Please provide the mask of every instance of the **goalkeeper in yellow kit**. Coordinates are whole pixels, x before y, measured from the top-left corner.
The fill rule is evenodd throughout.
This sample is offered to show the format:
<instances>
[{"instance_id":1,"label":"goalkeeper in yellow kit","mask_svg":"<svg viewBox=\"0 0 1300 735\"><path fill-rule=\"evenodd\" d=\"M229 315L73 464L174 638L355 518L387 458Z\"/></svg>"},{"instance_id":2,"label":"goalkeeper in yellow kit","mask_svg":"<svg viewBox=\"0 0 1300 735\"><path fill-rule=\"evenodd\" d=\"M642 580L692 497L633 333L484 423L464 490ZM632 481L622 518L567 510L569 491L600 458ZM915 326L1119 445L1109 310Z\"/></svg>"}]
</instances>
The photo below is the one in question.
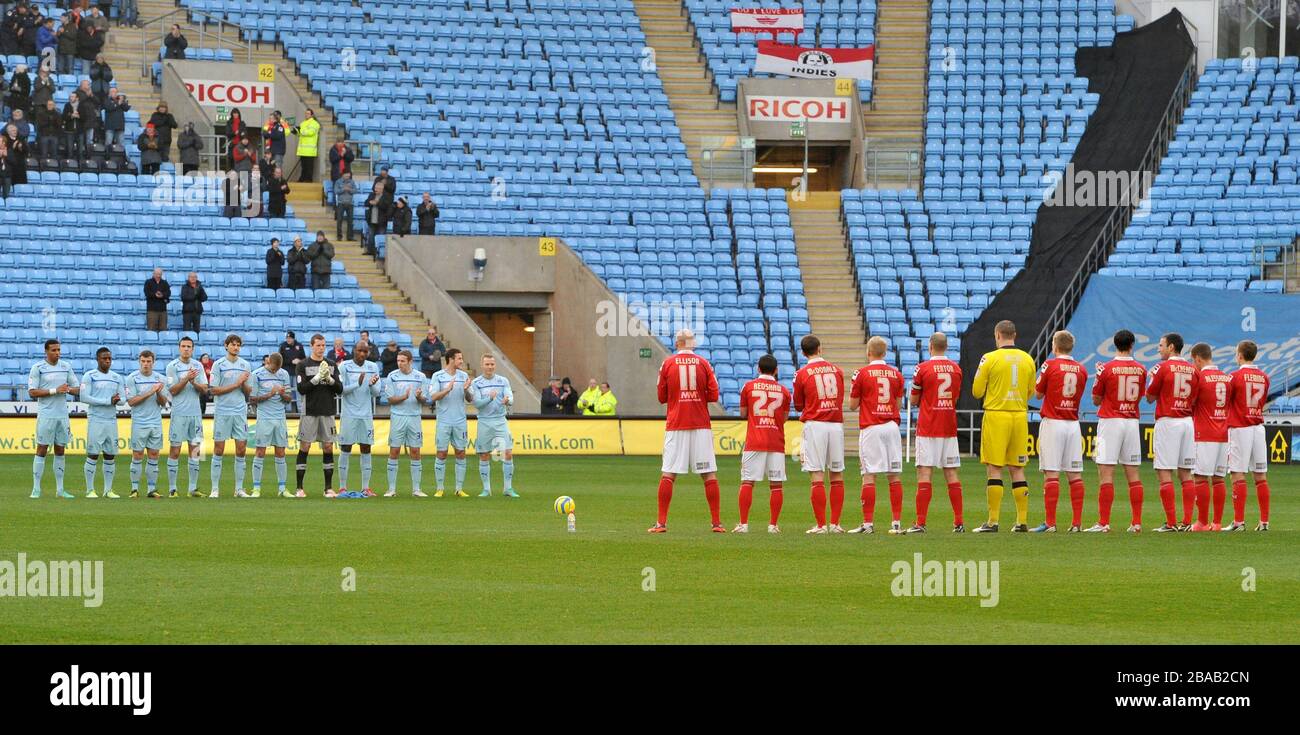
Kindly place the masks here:
<instances>
[{"instance_id":1,"label":"goalkeeper in yellow kit","mask_svg":"<svg viewBox=\"0 0 1300 735\"><path fill-rule=\"evenodd\" d=\"M1014 323L1004 320L995 325L994 336L998 349L983 355L975 375L972 396L983 401L980 456L987 471L988 520L975 533L997 532L1003 488L1003 468L1009 466L1017 517L1013 532L1028 532L1028 485L1025 479L1024 467L1028 459L1028 400L1034 389L1036 367L1032 356L1015 346L1016 330Z\"/></svg>"}]
</instances>

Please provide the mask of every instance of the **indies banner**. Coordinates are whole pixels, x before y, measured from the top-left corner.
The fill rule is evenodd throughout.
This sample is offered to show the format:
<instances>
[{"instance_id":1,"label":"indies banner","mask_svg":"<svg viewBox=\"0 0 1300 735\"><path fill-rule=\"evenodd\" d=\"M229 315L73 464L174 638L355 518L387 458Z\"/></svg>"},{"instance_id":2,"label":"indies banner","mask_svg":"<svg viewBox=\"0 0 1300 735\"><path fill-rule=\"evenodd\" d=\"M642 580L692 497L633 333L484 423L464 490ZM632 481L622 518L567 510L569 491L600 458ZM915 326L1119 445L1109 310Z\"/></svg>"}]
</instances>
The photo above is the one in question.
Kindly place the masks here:
<instances>
[{"instance_id":1,"label":"indies banner","mask_svg":"<svg viewBox=\"0 0 1300 735\"><path fill-rule=\"evenodd\" d=\"M874 47L842 49L810 48L781 44L774 41L759 41L754 71L774 73L788 76L823 79L837 79L841 78L867 80L872 78L874 55Z\"/></svg>"},{"instance_id":2,"label":"indies banner","mask_svg":"<svg viewBox=\"0 0 1300 735\"><path fill-rule=\"evenodd\" d=\"M733 33L759 33L766 32L775 33L786 32L801 33L804 28L804 12L802 8L790 9L764 9L760 8L748 9L733 8L730 12Z\"/></svg>"}]
</instances>

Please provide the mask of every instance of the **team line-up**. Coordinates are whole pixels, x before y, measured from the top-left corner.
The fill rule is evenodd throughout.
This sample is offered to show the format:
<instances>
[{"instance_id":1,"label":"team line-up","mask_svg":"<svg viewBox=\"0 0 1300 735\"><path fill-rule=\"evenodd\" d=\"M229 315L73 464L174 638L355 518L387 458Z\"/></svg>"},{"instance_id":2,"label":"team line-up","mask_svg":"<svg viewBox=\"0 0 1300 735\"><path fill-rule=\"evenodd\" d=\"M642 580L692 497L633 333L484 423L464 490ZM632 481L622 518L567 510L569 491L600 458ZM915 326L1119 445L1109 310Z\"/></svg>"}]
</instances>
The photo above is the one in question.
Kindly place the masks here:
<instances>
[{"instance_id":1,"label":"team line-up","mask_svg":"<svg viewBox=\"0 0 1300 735\"><path fill-rule=\"evenodd\" d=\"M1072 515L1069 533L1109 533L1117 466L1124 468L1132 514L1128 532L1140 533L1144 490L1141 478L1140 401L1155 403L1154 460L1165 521L1156 531L1244 531L1248 473L1252 474L1259 508L1258 531L1268 531L1269 501L1264 410L1270 377L1253 364L1259 349L1253 341L1240 341L1235 352L1236 369L1230 375L1213 364L1211 345L1195 343L1185 359L1183 338L1175 333L1164 334L1159 343L1160 362L1148 370L1133 358L1134 333L1122 329L1113 336L1114 358L1094 366L1092 398L1099 415L1095 456L1100 481L1097 523L1084 529L1083 443L1078 414L1090 372L1070 355L1076 339L1066 330L1053 335L1053 356L1038 369L1031 355L1016 347L1016 326L1007 320L995 326L996 349L983 355L973 380L972 395L983 402L979 461L986 466L988 516L975 533L997 533L1007 473L1016 510L1015 532L1055 533L1062 475L1067 484ZM929 340L929 358L918 365L910 385L911 401L917 405L915 524L903 529L902 443L899 420L905 385L901 371L886 362L887 340L875 335L867 341L868 364L855 371L849 381L848 410L858 411L862 523L846 533L873 534L877 476L887 482L892 514L890 534L925 533L935 469L943 473L954 515L954 532L964 532L956 408L962 385L962 368L946 356L947 336L937 332ZM820 340L811 334L800 341L807 363L795 373L793 394L776 380L778 362L769 354L757 360L758 376L742 387L740 413L748 422L741 467L738 533L747 533L754 485L766 479L770 490L769 533L778 533L786 476L784 425L792 405L802 419L800 462L809 475L815 523L808 534L845 533L840 523L844 500L844 371L821 356ZM714 533L726 533L720 517L720 498L708 405L718 399L718 384L709 361L694 353L695 334L683 329L675 336L676 352L664 361L658 377L658 400L667 405L667 426L658 492L658 518L649 533L664 533L676 475L693 472L702 476ZM1029 529L1029 485L1026 477L1029 400L1040 399L1039 464L1043 474L1044 522ZM1224 528L1225 478L1231 473L1234 520ZM1179 518L1175 478L1181 483L1182 512Z\"/></svg>"},{"instance_id":2,"label":"team line-up","mask_svg":"<svg viewBox=\"0 0 1300 735\"><path fill-rule=\"evenodd\" d=\"M337 368L326 360L324 336L312 335L309 354L290 376L279 353L271 353L257 369L240 356L242 338L232 334L224 340L225 354L212 365L210 379L193 355L194 343L188 336L179 341L179 355L160 372L154 369L155 355L147 349L139 353L139 369L124 377L112 370L113 354L105 347L96 352L96 367L79 377L63 358L58 340L45 341L45 356L29 373L29 395L38 403L32 498L39 498L48 450L53 446L56 495L63 498L75 497L64 490L64 449L71 439L68 398L75 395L88 406L85 469L86 497L96 498L96 466L102 458L103 498L119 498L114 489L118 405L124 402L131 412L130 494L137 497L143 474L147 497L162 497L157 488L159 456L163 446L162 409L170 405L168 472L169 496L176 497L182 445L188 444L188 495L218 498L227 441L233 441L235 497L260 497L266 449L273 449L279 496L303 498L308 456L313 443L321 444L324 497L376 495L370 488L375 399L384 395L391 410L386 498L395 496L401 450L407 449L413 496L422 498L422 406L433 405L436 417L435 498L444 496L447 455L454 453L454 495L464 498L468 439L466 405L477 408L480 497L491 496L491 459L501 457L505 497L519 497L514 488L513 441L506 418L515 398L508 380L497 372L494 354L482 355L479 376L469 380L461 351L453 348L444 353L445 368L428 377L412 368L412 354L401 350L397 370L382 378L377 364L367 360L372 347L362 340ZM296 491L292 493L286 487L287 407L295 386L304 405L297 436ZM214 402L213 451L210 460L210 493L198 490L204 427L201 394ZM245 459L249 435L248 405L256 406L251 492L245 492ZM349 492L346 488L352 446L359 446L361 490ZM333 489L336 443L340 445L338 492ZM340 405L339 431L335 431L336 404Z\"/></svg>"}]
</instances>

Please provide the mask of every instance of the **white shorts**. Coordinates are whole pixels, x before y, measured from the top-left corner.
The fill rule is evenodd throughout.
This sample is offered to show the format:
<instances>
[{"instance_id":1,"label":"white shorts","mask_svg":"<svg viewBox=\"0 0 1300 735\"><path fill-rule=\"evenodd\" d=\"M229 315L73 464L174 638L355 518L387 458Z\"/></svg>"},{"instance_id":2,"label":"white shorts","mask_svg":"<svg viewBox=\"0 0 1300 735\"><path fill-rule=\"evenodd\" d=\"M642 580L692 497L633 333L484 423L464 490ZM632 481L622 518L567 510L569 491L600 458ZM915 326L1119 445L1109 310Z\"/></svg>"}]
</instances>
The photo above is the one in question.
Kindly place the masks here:
<instances>
[{"instance_id":1,"label":"white shorts","mask_svg":"<svg viewBox=\"0 0 1300 735\"><path fill-rule=\"evenodd\" d=\"M861 474L899 474L902 468L902 455L901 436L897 422L891 422L874 425L861 429L858 440L859 446L859 459Z\"/></svg>"},{"instance_id":2,"label":"white shorts","mask_svg":"<svg viewBox=\"0 0 1300 735\"><path fill-rule=\"evenodd\" d=\"M1229 446L1227 442L1195 442L1195 456L1194 475L1206 477L1223 477L1227 475L1228 453Z\"/></svg>"},{"instance_id":3,"label":"white shorts","mask_svg":"<svg viewBox=\"0 0 1300 735\"><path fill-rule=\"evenodd\" d=\"M1040 424L1038 439L1038 449L1040 470L1054 472L1082 472L1084 457L1080 424L1076 421L1057 419L1043 419Z\"/></svg>"},{"instance_id":4,"label":"white shorts","mask_svg":"<svg viewBox=\"0 0 1300 735\"><path fill-rule=\"evenodd\" d=\"M783 452L769 451L743 451L741 461L741 480L751 482L761 481L765 479L772 482L784 482L786 478L786 460Z\"/></svg>"},{"instance_id":5,"label":"white shorts","mask_svg":"<svg viewBox=\"0 0 1300 735\"><path fill-rule=\"evenodd\" d=\"M1098 422L1095 463L1101 465L1141 465L1141 449L1139 420L1124 418L1101 418Z\"/></svg>"},{"instance_id":6,"label":"white shorts","mask_svg":"<svg viewBox=\"0 0 1300 735\"><path fill-rule=\"evenodd\" d=\"M1156 420L1153 436L1154 468L1158 470L1193 469L1196 461L1193 419L1189 417L1163 417Z\"/></svg>"},{"instance_id":7,"label":"white shorts","mask_svg":"<svg viewBox=\"0 0 1300 735\"><path fill-rule=\"evenodd\" d=\"M699 474L717 472L712 429L704 429L678 430L666 431L665 436L663 455L662 472L676 474L686 474L692 472Z\"/></svg>"},{"instance_id":8,"label":"white shorts","mask_svg":"<svg viewBox=\"0 0 1300 735\"><path fill-rule=\"evenodd\" d=\"M961 459L957 437L927 437L917 436L916 443L915 466L920 467L943 468L955 468L960 467Z\"/></svg>"},{"instance_id":9,"label":"white shorts","mask_svg":"<svg viewBox=\"0 0 1300 735\"><path fill-rule=\"evenodd\" d=\"M1267 471L1268 457L1265 428L1262 424L1246 427L1228 428L1228 471L1235 473L1244 473L1249 472L1262 473Z\"/></svg>"},{"instance_id":10,"label":"white shorts","mask_svg":"<svg viewBox=\"0 0 1300 735\"><path fill-rule=\"evenodd\" d=\"M844 432L842 424L820 421L811 421L803 424L802 429L800 456L802 469L807 472L842 472L844 468Z\"/></svg>"}]
</instances>

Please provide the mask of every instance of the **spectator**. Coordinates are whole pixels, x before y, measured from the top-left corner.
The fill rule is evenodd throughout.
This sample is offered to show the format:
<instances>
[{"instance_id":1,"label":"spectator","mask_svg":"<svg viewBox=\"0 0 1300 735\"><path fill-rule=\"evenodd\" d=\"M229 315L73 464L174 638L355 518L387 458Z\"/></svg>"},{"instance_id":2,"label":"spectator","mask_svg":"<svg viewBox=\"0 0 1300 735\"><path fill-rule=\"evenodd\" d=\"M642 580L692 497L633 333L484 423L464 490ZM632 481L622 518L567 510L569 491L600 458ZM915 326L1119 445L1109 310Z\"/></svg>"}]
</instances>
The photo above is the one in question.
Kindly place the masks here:
<instances>
[{"instance_id":1,"label":"spectator","mask_svg":"<svg viewBox=\"0 0 1300 735\"><path fill-rule=\"evenodd\" d=\"M617 405L617 398L612 392L609 382L600 383L600 390L593 407L593 414L599 416L615 416Z\"/></svg>"},{"instance_id":2,"label":"spectator","mask_svg":"<svg viewBox=\"0 0 1300 735\"><path fill-rule=\"evenodd\" d=\"M91 153L91 148L97 135L97 131L102 127L102 123L99 104L89 89L89 80L83 80L82 85L72 97L77 101L79 113L79 133L82 138L82 147L84 157L89 157Z\"/></svg>"},{"instance_id":3,"label":"spectator","mask_svg":"<svg viewBox=\"0 0 1300 735\"><path fill-rule=\"evenodd\" d=\"M18 131L15 125L11 124L6 127L8 172L11 187L27 183L28 146L26 140L18 136Z\"/></svg>"},{"instance_id":4,"label":"spectator","mask_svg":"<svg viewBox=\"0 0 1300 735\"><path fill-rule=\"evenodd\" d=\"M71 13L58 30L56 52L56 69L58 74L73 74L78 51L78 44L79 30L75 22L71 21Z\"/></svg>"},{"instance_id":5,"label":"spectator","mask_svg":"<svg viewBox=\"0 0 1300 735\"><path fill-rule=\"evenodd\" d=\"M96 57L90 68L91 91L102 108L114 77L113 70L106 60L104 54L100 53Z\"/></svg>"},{"instance_id":6,"label":"spectator","mask_svg":"<svg viewBox=\"0 0 1300 735\"><path fill-rule=\"evenodd\" d=\"M190 272L187 277L187 281L182 287L181 295L183 319L183 330L197 333L201 331L200 323L202 314L204 310L203 304L208 298L204 288L197 278L197 273Z\"/></svg>"},{"instance_id":7,"label":"spectator","mask_svg":"<svg viewBox=\"0 0 1300 735\"><path fill-rule=\"evenodd\" d=\"M301 343L297 341L293 331L288 331L284 340L279 346L278 350L282 358L282 363L286 369L292 368L296 372L297 365L304 360L306 356L305 351Z\"/></svg>"},{"instance_id":8,"label":"spectator","mask_svg":"<svg viewBox=\"0 0 1300 735\"><path fill-rule=\"evenodd\" d=\"M19 108L14 108L11 113L11 117L7 124L13 124L17 129L19 138L23 140L29 140L31 132L31 126L28 120L25 118L23 110Z\"/></svg>"},{"instance_id":9,"label":"spectator","mask_svg":"<svg viewBox=\"0 0 1300 735\"><path fill-rule=\"evenodd\" d=\"M423 235L435 235L436 227L436 221L440 213L436 204L432 199L430 193L425 192L421 203L416 210L416 215L418 222L418 234Z\"/></svg>"},{"instance_id":10,"label":"spectator","mask_svg":"<svg viewBox=\"0 0 1300 735\"><path fill-rule=\"evenodd\" d=\"M41 109L35 113L34 121L36 126L39 157L43 159L57 159L59 155L59 136L62 125L62 116L56 108L54 99L47 99Z\"/></svg>"},{"instance_id":11,"label":"spectator","mask_svg":"<svg viewBox=\"0 0 1300 735\"><path fill-rule=\"evenodd\" d=\"M163 162L169 161L171 149L173 131L179 127L175 118L169 111L168 105L164 102L159 104L155 111L147 122L154 126L159 140L159 152Z\"/></svg>"},{"instance_id":12,"label":"spectator","mask_svg":"<svg viewBox=\"0 0 1300 735\"><path fill-rule=\"evenodd\" d=\"M226 134L232 147L243 139L247 138L247 126L242 118L242 114L239 108L233 107L229 115L226 127Z\"/></svg>"},{"instance_id":13,"label":"spectator","mask_svg":"<svg viewBox=\"0 0 1300 735\"><path fill-rule=\"evenodd\" d=\"M327 289L331 288L330 281L332 266L332 261L335 255L334 245L326 239L323 231L318 231L315 242L308 248L307 256L311 264L312 290Z\"/></svg>"},{"instance_id":14,"label":"spectator","mask_svg":"<svg viewBox=\"0 0 1300 735\"><path fill-rule=\"evenodd\" d=\"M149 122L137 140L137 145L140 151L141 161L141 172L146 175L156 174L159 170L163 157L161 152L162 145L154 125ZM67 137L68 115L65 107L65 138Z\"/></svg>"},{"instance_id":15,"label":"spectator","mask_svg":"<svg viewBox=\"0 0 1300 735\"><path fill-rule=\"evenodd\" d=\"M299 182L310 182L314 180L316 161L318 154L320 126L319 122L315 119L313 110L309 109L305 111L306 119L300 124L292 128L290 132L299 138L297 149L301 170Z\"/></svg>"},{"instance_id":16,"label":"spectator","mask_svg":"<svg viewBox=\"0 0 1300 735\"><path fill-rule=\"evenodd\" d=\"M346 172L334 182L335 217L336 221L336 238L342 241L352 241L354 237L354 202L356 187L351 172ZM345 228L347 237L343 237Z\"/></svg>"},{"instance_id":17,"label":"spectator","mask_svg":"<svg viewBox=\"0 0 1300 735\"><path fill-rule=\"evenodd\" d=\"M270 187L271 181L274 177L277 165L269 150L264 149L262 159L259 160L257 165L262 191L270 191Z\"/></svg>"},{"instance_id":18,"label":"spectator","mask_svg":"<svg viewBox=\"0 0 1300 735\"><path fill-rule=\"evenodd\" d=\"M7 140L7 136L0 136L0 199L7 199L11 190L12 182L10 174L9 155L8 157L9 150Z\"/></svg>"},{"instance_id":19,"label":"spectator","mask_svg":"<svg viewBox=\"0 0 1300 735\"><path fill-rule=\"evenodd\" d=\"M48 69L41 67L37 72L37 77L33 82L30 102L31 110L34 113L46 108L46 100L52 100L56 90L55 82Z\"/></svg>"},{"instance_id":20,"label":"spectator","mask_svg":"<svg viewBox=\"0 0 1300 735\"><path fill-rule=\"evenodd\" d=\"M240 177L240 182L251 181L251 175L256 161L248 137L245 135L240 138L231 141L230 150L230 170L245 176Z\"/></svg>"},{"instance_id":21,"label":"spectator","mask_svg":"<svg viewBox=\"0 0 1300 735\"><path fill-rule=\"evenodd\" d=\"M576 415L576 407L579 397L569 377L565 377L561 382L561 395L562 413L565 415Z\"/></svg>"},{"instance_id":22,"label":"spectator","mask_svg":"<svg viewBox=\"0 0 1300 735\"><path fill-rule=\"evenodd\" d=\"M105 38L104 34L109 30L109 21L100 7L97 5L90 8L90 16L84 22L95 29L98 34Z\"/></svg>"},{"instance_id":23,"label":"spectator","mask_svg":"<svg viewBox=\"0 0 1300 735\"><path fill-rule=\"evenodd\" d=\"M334 365L338 365L348 360L351 356L344 346L344 340L340 337L336 337L333 343L333 347L326 354L326 360Z\"/></svg>"},{"instance_id":24,"label":"spectator","mask_svg":"<svg viewBox=\"0 0 1300 735\"><path fill-rule=\"evenodd\" d=\"M446 351L446 347L438 334L436 326L431 326L427 331L425 339L421 341L418 347L421 363L421 371L426 377L430 377L441 368L442 358Z\"/></svg>"},{"instance_id":25,"label":"spectator","mask_svg":"<svg viewBox=\"0 0 1300 735\"><path fill-rule=\"evenodd\" d=\"M164 39L164 43L165 51L164 58L168 59L183 60L186 58L186 50L188 47L188 42L186 38L182 33L179 25L174 23L169 33Z\"/></svg>"},{"instance_id":26,"label":"spectator","mask_svg":"<svg viewBox=\"0 0 1300 735\"><path fill-rule=\"evenodd\" d=\"M370 341L370 333L366 330L360 330L358 342L363 343L371 347L371 353L373 354L374 351L373 346Z\"/></svg>"},{"instance_id":27,"label":"spectator","mask_svg":"<svg viewBox=\"0 0 1300 735\"><path fill-rule=\"evenodd\" d=\"M301 237L295 237L291 248L286 257L288 269L288 289L302 289L306 287L306 276L309 259L307 250L303 247Z\"/></svg>"},{"instance_id":28,"label":"spectator","mask_svg":"<svg viewBox=\"0 0 1300 735\"><path fill-rule=\"evenodd\" d=\"M393 211L393 232L397 235L409 235L411 231L412 215L411 209L407 205L406 199L403 197L398 199L395 207Z\"/></svg>"},{"instance_id":29,"label":"spectator","mask_svg":"<svg viewBox=\"0 0 1300 735\"><path fill-rule=\"evenodd\" d=\"M109 93L104 103L104 118L105 140L106 146L111 150L114 146L123 145L126 114L131 108L126 96L119 93L116 87L110 88ZM202 145L200 140L200 150Z\"/></svg>"},{"instance_id":30,"label":"spectator","mask_svg":"<svg viewBox=\"0 0 1300 735\"><path fill-rule=\"evenodd\" d=\"M151 331L165 331L167 327L167 307L170 297L170 286L163 276L162 268L156 267L151 278L147 280L144 286L147 312L146 328Z\"/></svg>"},{"instance_id":31,"label":"spectator","mask_svg":"<svg viewBox=\"0 0 1300 735\"><path fill-rule=\"evenodd\" d=\"M267 289L280 289L283 284L283 268L285 261L285 256L279 247L279 238L272 238L269 248L265 256L265 261L267 265Z\"/></svg>"},{"instance_id":32,"label":"spectator","mask_svg":"<svg viewBox=\"0 0 1300 735\"><path fill-rule=\"evenodd\" d=\"M588 388L582 393L577 402L577 408L582 411L582 415L587 416L594 415L594 408L600 393L597 381L593 378L589 380Z\"/></svg>"},{"instance_id":33,"label":"spectator","mask_svg":"<svg viewBox=\"0 0 1300 735\"><path fill-rule=\"evenodd\" d=\"M79 159L83 157L81 148L83 139L80 134L81 126L79 101L74 94L65 104L62 113L62 136L64 143L65 155L69 158ZM142 172L149 173L144 167L148 164L149 155L145 145L140 145L142 165ZM151 130L151 126L142 133L141 140Z\"/></svg>"},{"instance_id":34,"label":"spectator","mask_svg":"<svg viewBox=\"0 0 1300 735\"><path fill-rule=\"evenodd\" d=\"M397 361L399 353L398 347L396 341L390 340L385 348L380 354L379 358L382 376L386 377L391 373L397 370Z\"/></svg>"},{"instance_id":35,"label":"spectator","mask_svg":"<svg viewBox=\"0 0 1300 735\"><path fill-rule=\"evenodd\" d=\"M549 385L541 392L541 413L545 415L557 415L562 413L562 394L560 381L558 377L552 376L549 380Z\"/></svg>"},{"instance_id":36,"label":"spectator","mask_svg":"<svg viewBox=\"0 0 1300 735\"><path fill-rule=\"evenodd\" d=\"M193 122L188 122L178 137L177 146L182 167L182 174L186 175L199 170L202 150L204 146L202 139L195 130Z\"/></svg>"},{"instance_id":37,"label":"spectator","mask_svg":"<svg viewBox=\"0 0 1300 735\"><path fill-rule=\"evenodd\" d=\"M351 165L355 158L351 149L347 147L343 141L338 141L335 145L330 148L329 154L330 174L332 182L335 182L345 174L351 174Z\"/></svg>"},{"instance_id":38,"label":"spectator","mask_svg":"<svg viewBox=\"0 0 1300 735\"><path fill-rule=\"evenodd\" d=\"M48 72L56 66L54 58L57 52L58 39L53 17L46 17L38 29L36 35L37 56L41 57L40 68Z\"/></svg>"},{"instance_id":39,"label":"spectator","mask_svg":"<svg viewBox=\"0 0 1300 735\"><path fill-rule=\"evenodd\" d=\"M22 110L26 113L30 111L32 83L25 64L17 64L5 90L4 101L6 106L13 110Z\"/></svg>"},{"instance_id":40,"label":"spectator","mask_svg":"<svg viewBox=\"0 0 1300 735\"><path fill-rule=\"evenodd\" d=\"M209 354L205 352L200 355L198 360L204 371L205 377L205 385L210 385L211 381L211 370L214 362ZM206 414L206 409L209 398L206 391L199 391L199 397L201 409L201 414Z\"/></svg>"},{"instance_id":41,"label":"spectator","mask_svg":"<svg viewBox=\"0 0 1300 735\"><path fill-rule=\"evenodd\" d=\"M379 174L374 180L375 184L382 184L386 195L391 202L396 196L397 183L395 178L391 176L389 168L383 165Z\"/></svg>"},{"instance_id":42,"label":"spectator","mask_svg":"<svg viewBox=\"0 0 1300 735\"><path fill-rule=\"evenodd\" d=\"M373 256L377 254L376 236L387 232L388 222L392 207L392 201L381 183L376 182L366 204L366 235L365 252Z\"/></svg>"},{"instance_id":43,"label":"spectator","mask_svg":"<svg viewBox=\"0 0 1300 735\"><path fill-rule=\"evenodd\" d=\"M80 74L89 76L92 62L101 54L106 37L89 22L82 22L77 39L77 56L80 61Z\"/></svg>"},{"instance_id":44,"label":"spectator","mask_svg":"<svg viewBox=\"0 0 1300 735\"><path fill-rule=\"evenodd\" d=\"M264 148L274 161L275 165L283 167L284 158L286 151L286 133L280 111L273 112L263 127L263 142Z\"/></svg>"},{"instance_id":45,"label":"spectator","mask_svg":"<svg viewBox=\"0 0 1300 735\"><path fill-rule=\"evenodd\" d=\"M285 217L287 209L287 195L291 190L281 168L276 166L273 171L271 179L268 183L268 193L269 213L271 217Z\"/></svg>"}]
</instances>

